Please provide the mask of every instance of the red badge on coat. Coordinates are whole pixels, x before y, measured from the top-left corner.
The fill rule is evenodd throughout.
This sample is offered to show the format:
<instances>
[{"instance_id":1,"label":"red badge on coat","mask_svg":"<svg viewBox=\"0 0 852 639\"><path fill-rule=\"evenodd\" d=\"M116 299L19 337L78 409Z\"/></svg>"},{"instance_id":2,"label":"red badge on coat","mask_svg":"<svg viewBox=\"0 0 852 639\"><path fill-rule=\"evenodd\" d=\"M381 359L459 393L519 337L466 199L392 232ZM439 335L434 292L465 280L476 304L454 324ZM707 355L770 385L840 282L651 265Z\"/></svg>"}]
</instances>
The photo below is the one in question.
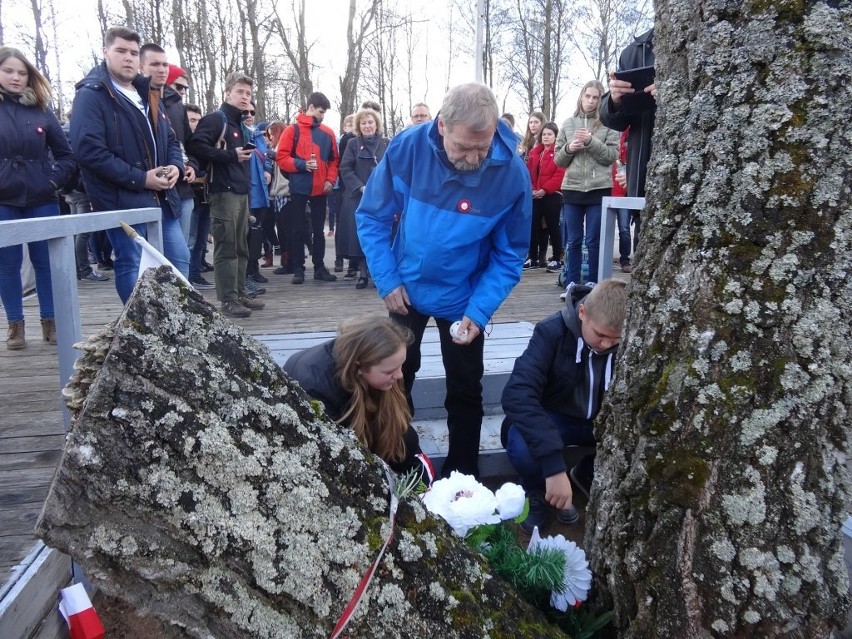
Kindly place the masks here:
<instances>
[{"instance_id":1,"label":"red badge on coat","mask_svg":"<svg viewBox=\"0 0 852 639\"><path fill-rule=\"evenodd\" d=\"M470 201L466 199L460 199L457 204L457 210L461 213L468 213L471 209L472 206Z\"/></svg>"}]
</instances>

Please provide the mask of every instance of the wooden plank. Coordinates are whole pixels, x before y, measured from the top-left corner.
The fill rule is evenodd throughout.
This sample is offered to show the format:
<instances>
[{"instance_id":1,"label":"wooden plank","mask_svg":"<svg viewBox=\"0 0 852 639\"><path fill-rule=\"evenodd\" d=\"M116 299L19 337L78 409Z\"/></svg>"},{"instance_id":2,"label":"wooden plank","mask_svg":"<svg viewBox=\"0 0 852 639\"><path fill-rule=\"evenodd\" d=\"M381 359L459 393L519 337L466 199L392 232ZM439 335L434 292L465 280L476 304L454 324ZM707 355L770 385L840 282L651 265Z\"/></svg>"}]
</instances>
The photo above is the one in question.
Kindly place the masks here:
<instances>
[{"instance_id":1,"label":"wooden plank","mask_svg":"<svg viewBox=\"0 0 852 639\"><path fill-rule=\"evenodd\" d=\"M55 550L43 546L35 560L27 569L7 595L0 602L0 637L19 638L29 638L57 604L58 589L68 583L71 572L71 562L69 557Z\"/></svg>"},{"instance_id":2,"label":"wooden plank","mask_svg":"<svg viewBox=\"0 0 852 639\"><path fill-rule=\"evenodd\" d=\"M3 508L3 526L1 538L5 537L24 536L32 536L36 521L40 511L34 510L30 504L20 504L8 506Z\"/></svg>"}]
</instances>

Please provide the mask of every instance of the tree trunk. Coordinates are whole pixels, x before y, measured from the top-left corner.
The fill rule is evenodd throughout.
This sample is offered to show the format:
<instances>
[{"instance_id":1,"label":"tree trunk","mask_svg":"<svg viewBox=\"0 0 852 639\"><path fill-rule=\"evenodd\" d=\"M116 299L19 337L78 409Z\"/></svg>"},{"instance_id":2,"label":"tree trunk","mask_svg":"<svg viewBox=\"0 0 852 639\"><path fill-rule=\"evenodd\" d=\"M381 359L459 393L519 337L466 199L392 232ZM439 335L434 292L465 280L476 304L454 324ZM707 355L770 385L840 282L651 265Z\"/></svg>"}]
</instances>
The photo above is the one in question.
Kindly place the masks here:
<instances>
[{"instance_id":1,"label":"tree trunk","mask_svg":"<svg viewBox=\"0 0 852 639\"><path fill-rule=\"evenodd\" d=\"M368 570L388 532L389 493L385 475L376 458L359 445L350 431L327 421L317 401L310 401L275 363L268 350L215 311L200 295L178 282L168 268L145 273L116 324L85 343L76 375L65 392L75 417L61 461L37 526L37 533L52 546L71 554L103 589L172 624L191 637L328 637L359 581ZM401 502L394 536L346 633L354 637L482 637L564 637L488 568L444 523L429 516L417 497Z\"/></svg>"},{"instance_id":2,"label":"tree trunk","mask_svg":"<svg viewBox=\"0 0 852 639\"><path fill-rule=\"evenodd\" d=\"M852 7L849 2L807 0L798 4L711 4L659 1L655 42L659 109L638 268L634 275L616 380L600 423L595 486L586 530L593 568L608 586L603 603L613 606L622 637L828 637L844 622L847 578L839 529L850 501L846 464L852 396L852 288L848 264L852 248L851 160L848 147L852 61L849 55Z\"/></svg>"}]
</instances>

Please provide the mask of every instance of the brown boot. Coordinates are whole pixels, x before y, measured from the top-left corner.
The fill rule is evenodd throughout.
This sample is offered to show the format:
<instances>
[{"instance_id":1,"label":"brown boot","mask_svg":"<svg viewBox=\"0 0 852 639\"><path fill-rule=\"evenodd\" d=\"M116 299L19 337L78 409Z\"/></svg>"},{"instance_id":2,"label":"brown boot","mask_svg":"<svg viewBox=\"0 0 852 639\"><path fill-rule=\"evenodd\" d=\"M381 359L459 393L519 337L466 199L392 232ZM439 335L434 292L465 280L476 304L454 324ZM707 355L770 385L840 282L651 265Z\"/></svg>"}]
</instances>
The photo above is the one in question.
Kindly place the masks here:
<instances>
[{"instance_id":1,"label":"brown boot","mask_svg":"<svg viewBox=\"0 0 852 639\"><path fill-rule=\"evenodd\" d=\"M25 331L24 320L19 320L17 321L9 322L8 329L8 334L6 342L8 350L21 350L26 348Z\"/></svg>"},{"instance_id":2,"label":"brown boot","mask_svg":"<svg viewBox=\"0 0 852 639\"><path fill-rule=\"evenodd\" d=\"M57 342L55 318L42 318L41 323L43 339L49 343L55 345Z\"/></svg>"},{"instance_id":3,"label":"brown boot","mask_svg":"<svg viewBox=\"0 0 852 639\"><path fill-rule=\"evenodd\" d=\"M271 252L268 252L264 254L263 260L262 267L268 268L273 266L273 256Z\"/></svg>"}]
</instances>

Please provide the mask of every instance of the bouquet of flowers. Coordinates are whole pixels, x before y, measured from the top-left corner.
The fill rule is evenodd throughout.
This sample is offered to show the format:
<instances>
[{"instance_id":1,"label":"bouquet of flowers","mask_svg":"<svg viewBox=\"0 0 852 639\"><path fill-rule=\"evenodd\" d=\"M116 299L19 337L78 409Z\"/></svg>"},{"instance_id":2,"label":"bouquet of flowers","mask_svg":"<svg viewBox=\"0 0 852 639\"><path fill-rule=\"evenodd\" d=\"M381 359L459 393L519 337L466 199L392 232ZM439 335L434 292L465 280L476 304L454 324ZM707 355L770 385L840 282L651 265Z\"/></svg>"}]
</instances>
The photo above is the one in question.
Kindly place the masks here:
<instances>
[{"instance_id":1,"label":"bouquet of flowers","mask_svg":"<svg viewBox=\"0 0 852 639\"><path fill-rule=\"evenodd\" d=\"M511 519L520 524L527 516L528 506L523 488L508 482L494 493L471 476L453 472L450 477L436 481L421 498L429 511L445 519L458 535L465 538L468 545L485 556L494 571L513 585L529 601L541 609L556 623L576 639L591 637L611 620L612 612L597 615L579 609L589 592L592 576L583 550L561 535L541 538L536 527L526 549L519 546L514 528L502 525Z\"/></svg>"}]
</instances>

